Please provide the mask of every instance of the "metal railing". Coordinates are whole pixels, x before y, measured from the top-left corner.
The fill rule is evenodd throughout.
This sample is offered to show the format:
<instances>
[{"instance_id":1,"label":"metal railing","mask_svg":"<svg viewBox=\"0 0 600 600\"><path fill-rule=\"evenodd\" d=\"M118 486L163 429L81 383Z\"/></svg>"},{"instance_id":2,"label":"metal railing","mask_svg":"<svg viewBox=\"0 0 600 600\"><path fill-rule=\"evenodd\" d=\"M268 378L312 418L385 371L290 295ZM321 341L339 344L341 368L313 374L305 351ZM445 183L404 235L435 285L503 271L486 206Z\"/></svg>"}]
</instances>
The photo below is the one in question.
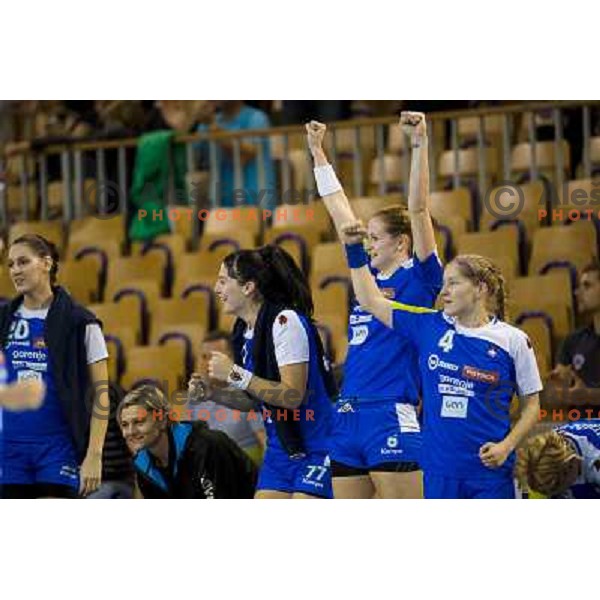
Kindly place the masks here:
<instances>
[{"instance_id":1,"label":"metal railing","mask_svg":"<svg viewBox=\"0 0 600 600\"><path fill-rule=\"evenodd\" d=\"M600 101L570 101L566 102L535 102L462 111L433 113L428 115L430 184L433 191L440 187L456 188L469 181L481 198L489 184L495 180L511 181L514 177L512 149L520 140L529 144L531 158L527 171L518 173L535 181L540 175L536 147L539 142L535 115L550 114L554 133L554 182L559 189L564 183L568 158L563 151L565 110L572 114L581 113L581 173L584 178L591 178L593 170L591 147L592 129L592 110L600 108ZM60 145L50 145L36 151L25 149L3 159L17 165L19 181L11 185L12 191L20 187L20 219L39 218L48 219L53 208L59 209L64 222L83 217L91 211L90 200L95 193L98 214L105 215L110 211L110 194L118 194L118 211L126 215L129 203L127 152L137 146L138 138L105 141L74 140ZM264 190L269 183L266 179L267 151L278 168L278 180L275 184L275 195L279 204L286 190L302 191L309 199L314 193L311 172L312 161L304 139L303 125L256 130L205 132L176 136L176 143L184 145L187 174L198 171L202 144L209 181L207 197L201 198L186 191L189 206L196 209L199 204L215 208L222 201L215 193L221 162L227 160L233 173L233 184L236 190L245 190L248 184L242 148L243 141L253 138L256 149L255 158L258 190ZM396 116L329 123L328 152L331 161L344 174L343 183L348 194L357 197L407 191L411 154L392 129L398 124ZM60 207L50 202L49 160L60 165ZM9 223L8 188L0 185L0 218L4 227ZM177 194L173 187L173 161L169 160L170 183L165 205L171 206L177 203ZM107 155L116 152L116 181L107 180ZM86 189L85 164L93 164L93 190ZM35 184L38 211L32 212L30 187ZM220 155L220 147L225 141L230 148L230 155L225 159ZM451 167L440 173L442 163ZM491 127L489 119L497 119Z\"/></svg>"}]
</instances>

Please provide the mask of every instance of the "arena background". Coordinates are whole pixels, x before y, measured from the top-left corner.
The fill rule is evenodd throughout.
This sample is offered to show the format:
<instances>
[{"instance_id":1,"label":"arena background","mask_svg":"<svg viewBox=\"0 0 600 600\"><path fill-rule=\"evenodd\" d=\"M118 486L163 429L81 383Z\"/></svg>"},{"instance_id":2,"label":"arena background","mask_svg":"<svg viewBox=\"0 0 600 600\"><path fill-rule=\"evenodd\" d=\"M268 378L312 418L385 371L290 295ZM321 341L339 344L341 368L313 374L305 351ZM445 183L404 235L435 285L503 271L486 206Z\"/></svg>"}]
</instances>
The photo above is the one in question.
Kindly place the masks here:
<instances>
[{"instance_id":1,"label":"arena background","mask_svg":"<svg viewBox=\"0 0 600 600\"><path fill-rule=\"evenodd\" d=\"M325 208L317 196L302 124L313 117L329 122L328 151L356 213L364 220L383 206L405 202L411 160L397 122L400 109L426 110L429 128L431 207L435 220L439 254L445 262L458 253L479 253L496 260L508 280L510 320L527 332L535 347L543 378L552 370L560 343L579 323L574 292L579 270L598 255L600 173L600 102L397 101L250 101L245 104L261 111L263 127L235 131L213 130L218 101L11 101L2 103L3 144L0 173L0 216L5 244L26 232L38 232L57 244L61 255L59 282L102 319L110 353L110 379L126 390L145 378L166 383L170 393L185 388L202 336L216 328L230 330L231 319L220 313L212 290L221 259L232 250L274 242L288 249L309 277L315 298L316 318L330 356L342 374L347 341L348 304L351 292L345 261ZM4 265L0 271L0 299L10 299L14 289ZM548 410L549 421L566 420L566 415ZM245 157L245 143L256 147L254 159Z\"/></svg>"}]
</instances>

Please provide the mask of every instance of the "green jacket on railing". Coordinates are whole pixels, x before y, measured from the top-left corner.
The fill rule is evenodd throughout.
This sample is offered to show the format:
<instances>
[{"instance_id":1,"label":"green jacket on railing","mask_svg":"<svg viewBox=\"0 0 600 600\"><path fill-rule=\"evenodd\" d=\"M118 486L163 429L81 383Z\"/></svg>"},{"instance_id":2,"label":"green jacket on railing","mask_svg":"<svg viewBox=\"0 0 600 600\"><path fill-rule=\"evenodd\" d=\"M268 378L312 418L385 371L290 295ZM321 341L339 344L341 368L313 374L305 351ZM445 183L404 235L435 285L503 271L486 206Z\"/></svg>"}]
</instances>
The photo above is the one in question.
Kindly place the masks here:
<instances>
[{"instance_id":1,"label":"green jacket on railing","mask_svg":"<svg viewBox=\"0 0 600 600\"><path fill-rule=\"evenodd\" d=\"M180 144L174 145L173 140L175 132L171 130L147 133L139 138L130 196L132 204L136 209L129 228L129 236L132 241L149 241L161 234L170 233L171 229L166 208L166 200L169 188L169 165L170 155L172 151L173 183L178 198L185 189L186 159L184 146ZM153 219L154 211L162 211L162 218ZM146 216L142 218L137 216L140 209L146 210Z\"/></svg>"}]
</instances>

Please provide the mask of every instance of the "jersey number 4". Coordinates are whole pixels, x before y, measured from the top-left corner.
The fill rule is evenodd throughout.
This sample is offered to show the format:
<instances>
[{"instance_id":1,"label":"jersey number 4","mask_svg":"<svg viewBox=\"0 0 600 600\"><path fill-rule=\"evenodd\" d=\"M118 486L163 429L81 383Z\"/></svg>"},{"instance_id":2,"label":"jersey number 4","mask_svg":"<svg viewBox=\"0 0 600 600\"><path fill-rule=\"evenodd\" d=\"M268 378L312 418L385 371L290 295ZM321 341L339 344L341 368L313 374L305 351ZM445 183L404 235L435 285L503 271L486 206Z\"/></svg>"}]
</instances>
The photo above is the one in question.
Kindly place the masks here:
<instances>
[{"instance_id":1,"label":"jersey number 4","mask_svg":"<svg viewBox=\"0 0 600 600\"><path fill-rule=\"evenodd\" d=\"M442 348L444 352L448 352L452 350L453 347L453 343L455 332L454 330L448 330L442 337L437 345Z\"/></svg>"}]
</instances>

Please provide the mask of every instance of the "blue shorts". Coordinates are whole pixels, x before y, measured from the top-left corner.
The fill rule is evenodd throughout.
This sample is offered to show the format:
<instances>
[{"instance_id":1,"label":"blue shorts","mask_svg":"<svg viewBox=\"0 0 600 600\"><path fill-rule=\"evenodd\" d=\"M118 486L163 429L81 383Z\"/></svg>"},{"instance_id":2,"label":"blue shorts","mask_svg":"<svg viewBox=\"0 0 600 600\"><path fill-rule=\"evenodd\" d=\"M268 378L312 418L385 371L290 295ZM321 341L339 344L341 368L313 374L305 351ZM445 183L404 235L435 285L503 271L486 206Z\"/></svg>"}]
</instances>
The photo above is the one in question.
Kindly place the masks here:
<instances>
[{"instance_id":1,"label":"blue shorts","mask_svg":"<svg viewBox=\"0 0 600 600\"><path fill-rule=\"evenodd\" d=\"M416 413L416 407L410 404L393 401L379 401L342 398L337 402L334 412L334 422L331 442L330 457L333 462L350 467L367 471L382 465L400 466L404 463L420 463L422 439Z\"/></svg>"},{"instance_id":2,"label":"blue shorts","mask_svg":"<svg viewBox=\"0 0 600 600\"><path fill-rule=\"evenodd\" d=\"M503 474L496 477L473 479L443 477L429 474L425 470L424 475L424 498L429 499L516 499L515 483L512 476Z\"/></svg>"},{"instance_id":3,"label":"blue shorts","mask_svg":"<svg viewBox=\"0 0 600 600\"><path fill-rule=\"evenodd\" d=\"M263 462L258 479L257 490L270 490L288 493L300 493L329 499L333 498L330 463L328 456L324 453L310 453L300 458L290 458L283 450L276 447L267 447Z\"/></svg>"},{"instance_id":4,"label":"blue shorts","mask_svg":"<svg viewBox=\"0 0 600 600\"><path fill-rule=\"evenodd\" d=\"M13 485L17 486L43 484L54 486L65 486L77 491L79 487L79 466L73 444L70 438L58 436L34 441L12 441L4 440L3 445L2 485L7 486Z\"/></svg>"}]
</instances>

